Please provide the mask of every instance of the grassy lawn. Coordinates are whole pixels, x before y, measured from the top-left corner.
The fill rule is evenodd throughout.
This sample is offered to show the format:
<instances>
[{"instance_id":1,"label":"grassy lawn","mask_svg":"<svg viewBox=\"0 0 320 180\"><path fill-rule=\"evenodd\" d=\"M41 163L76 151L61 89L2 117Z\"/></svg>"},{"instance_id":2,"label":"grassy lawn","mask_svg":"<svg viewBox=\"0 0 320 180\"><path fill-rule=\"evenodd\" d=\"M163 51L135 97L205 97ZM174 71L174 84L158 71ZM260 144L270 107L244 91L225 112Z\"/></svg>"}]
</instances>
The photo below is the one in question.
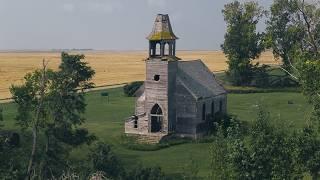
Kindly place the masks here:
<instances>
[{"instance_id":1,"label":"grassy lawn","mask_svg":"<svg viewBox=\"0 0 320 180\"><path fill-rule=\"evenodd\" d=\"M130 150L121 145L121 137L124 131L124 119L130 116L134 111L134 98L124 97L122 92L122 88L106 89L110 96L109 103L106 97L100 95L101 91L91 92L86 95L88 105L86 114L87 122L82 126L86 127L103 141L112 144L115 151L127 167L131 167L141 163L147 166L154 166L158 165L167 173L173 175L183 171L185 164L189 162L191 157L195 160L198 165L200 170L199 175L204 177L208 175L210 162L209 154L210 148L210 143L195 143L183 144L174 146L156 151L140 151ZM261 104L272 114L271 119L280 125L288 124L294 128L298 128L304 125L311 109L306 100L300 93L282 92L280 93L263 93L241 94L228 94L228 112L236 116L241 120L250 122L256 117L257 105ZM5 127L11 129L17 128L14 123L15 109L15 105L11 103L1 105L4 109ZM74 151L73 157L83 157L88 148L84 146Z\"/></svg>"}]
</instances>

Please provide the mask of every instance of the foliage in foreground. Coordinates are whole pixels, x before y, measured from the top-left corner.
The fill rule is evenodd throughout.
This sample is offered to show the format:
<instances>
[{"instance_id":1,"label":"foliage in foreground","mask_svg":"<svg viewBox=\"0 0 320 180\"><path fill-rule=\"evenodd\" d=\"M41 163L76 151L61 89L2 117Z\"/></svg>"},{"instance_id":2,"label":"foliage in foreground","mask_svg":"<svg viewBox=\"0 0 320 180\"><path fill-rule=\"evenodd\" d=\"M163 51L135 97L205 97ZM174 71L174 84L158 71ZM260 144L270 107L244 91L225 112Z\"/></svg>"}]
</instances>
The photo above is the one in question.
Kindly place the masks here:
<instances>
[{"instance_id":1,"label":"foliage in foreground","mask_svg":"<svg viewBox=\"0 0 320 180\"><path fill-rule=\"evenodd\" d=\"M227 135L224 134L222 129L220 128L216 137L212 144L211 151L211 179L270 179L301 179L307 173L311 175L315 179L319 178L320 168L320 137L315 126L306 126L303 130L293 132L286 129L286 127L278 127L274 126L268 114L260 108L257 120L253 122L252 126L246 136L241 132L238 125L229 126Z\"/></svg>"},{"instance_id":2,"label":"foliage in foreground","mask_svg":"<svg viewBox=\"0 0 320 180\"><path fill-rule=\"evenodd\" d=\"M45 62L43 62L43 68L32 73L28 73L25 77L25 83L21 85L13 85L10 89L14 100L17 105L18 113L16 117L17 123L23 131L32 130L31 153L26 170L25 178L38 178L45 179L53 175L59 175L62 171L68 167L68 155L71 149L82 144L90 142L96 138L85 129L79 127L84 121L82 115L85 111L86 105L84 101L84 95L83 90L93 85L89 82L94 75L94 71L86 63L81 61L85 57L82 55L70 55L63 52L61 56L62 61L58 71L53 71L46 68Z\"/></svg>"}]
</instances>

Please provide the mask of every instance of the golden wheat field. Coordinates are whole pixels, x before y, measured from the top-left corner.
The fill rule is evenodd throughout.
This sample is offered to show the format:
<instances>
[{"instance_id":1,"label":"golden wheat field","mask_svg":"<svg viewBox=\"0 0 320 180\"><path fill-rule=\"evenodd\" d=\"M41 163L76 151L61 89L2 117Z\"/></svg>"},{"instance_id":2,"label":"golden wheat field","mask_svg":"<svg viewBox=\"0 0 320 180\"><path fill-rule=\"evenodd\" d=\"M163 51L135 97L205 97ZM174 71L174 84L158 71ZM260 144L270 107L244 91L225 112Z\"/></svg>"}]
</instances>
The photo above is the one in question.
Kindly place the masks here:
<instances>
[{"instance_id":1,"label":"golden wheat field","mask_svg":"<svg viewBox=\"0 0 320 180\"><path fill-rule=\"evenodd\" d=\"M104 51L89 51L84 53L86 57L85 59L96 72L93 82L97 85L108 85L120 83L124 83L139 80L143 80L145 77L145 65L144 60L147 56L147 52L143 51L118 52ZM48 62L48 67L56 70L60 62L60 53L50 52L20 52L16 53L10 52L0 52L0 99L6 98L10 97L9 87L13 84L22 84L24 75L28 72L31 72L36 69L41 67L43 58ZM225 55L220 51L179 51L176 55L184 60L202 59L207 66L213 71L221 71L226 70L227 67ZM277 63L273 57L272 52L264 52L258 61L265 64L273 64Z\"/></svg>"}]
</instances>

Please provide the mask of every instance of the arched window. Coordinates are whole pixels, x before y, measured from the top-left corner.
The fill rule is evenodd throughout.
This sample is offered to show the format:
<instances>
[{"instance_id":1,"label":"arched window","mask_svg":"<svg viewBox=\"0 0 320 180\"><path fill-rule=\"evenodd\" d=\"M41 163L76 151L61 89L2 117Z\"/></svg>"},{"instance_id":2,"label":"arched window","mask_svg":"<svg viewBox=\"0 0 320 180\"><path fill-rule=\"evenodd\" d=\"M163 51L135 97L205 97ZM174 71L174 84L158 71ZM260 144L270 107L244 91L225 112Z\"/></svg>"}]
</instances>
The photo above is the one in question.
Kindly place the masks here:
<instances>
[{"instance_id":1,"label":"arched window","mask_svg":"<svg viewBox=\"0 0 320 180\"><path fill-rule=\"evenodd\" d=\"M160 132L162 129L163 115L161 107L157 104L156 104L152 107L150 115L151 117L151 132Z\"/></svg>"},{"instance_id":2,"label":"arched window","mask_svg":"<svg viewBox=\"0 0 320 180\"><path fill-rule=\"evenodd\" d=\"M156 46L156 54L154 55L160 55L161 53L160 43L157 43Z\"/></svg>"},{"instance_id":3,"label":"arched window","mask_svg":"<svg viewBox=\"0 0 320 180\"><path fill-rule=\"evenodd\" d=\"M205 102L202 106L202 120L205 120L206 118L206 106Z\"/></svg>"},{"instance_id":4,"label":"arched window","mask_svg":"<svg viewBox=\"0 0 320 180\"><path fill-rule=\"evenodd\" d=\"M212 101L211 106L211 116L214 117L215 111L215 106L214 101Z\"/></svg>"},{"instance_id":5,"label":"arched window","mask_svg":"<svg viewBox=\"0 0 320 180\"><path fill-rule=\"evenodd\" d=\"M164 48L164 55L169 55L169 44L167 43L165 43Z\"/></svg>"}]
</instances>

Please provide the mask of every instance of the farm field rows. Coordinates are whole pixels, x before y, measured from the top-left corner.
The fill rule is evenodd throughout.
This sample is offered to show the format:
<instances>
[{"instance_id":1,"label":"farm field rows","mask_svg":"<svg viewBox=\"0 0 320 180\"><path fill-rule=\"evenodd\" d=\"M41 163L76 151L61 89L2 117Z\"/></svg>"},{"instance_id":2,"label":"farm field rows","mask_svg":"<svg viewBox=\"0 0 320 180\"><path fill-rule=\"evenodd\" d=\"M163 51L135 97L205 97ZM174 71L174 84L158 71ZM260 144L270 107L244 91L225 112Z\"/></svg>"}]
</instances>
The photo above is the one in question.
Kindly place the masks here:
<instances>
[{"instance_id":1,"label":"farm field rows","mask_svg":"<svg viewBox=\"0 0 320 180\"><path fill-rule=\"evenodd\" d=\"M101 51L88 51L84 53L86 57L86 60L93 68L96 72L93 82L97 85L107 85L130 82L145 79L145 65L144 60L147 56L147 51L129 51L123 52ZM60 62L60 53L56 52L0 52L0 99L6 98L10 98L9 87L13 84L20 84L23 82L23 78L25 74L41 67L42 59L47 59L49 68L56 70ZM202 59L205 64L213 71L221 71L226 70L227 66L226 59L222 51L178 51L176 55L184 60ZM273 64L277 63L273 57L272 52L264 52L258 61L262 64ZM79 52L71 52L75 54Z\"/></svg>"}]
</instances>

